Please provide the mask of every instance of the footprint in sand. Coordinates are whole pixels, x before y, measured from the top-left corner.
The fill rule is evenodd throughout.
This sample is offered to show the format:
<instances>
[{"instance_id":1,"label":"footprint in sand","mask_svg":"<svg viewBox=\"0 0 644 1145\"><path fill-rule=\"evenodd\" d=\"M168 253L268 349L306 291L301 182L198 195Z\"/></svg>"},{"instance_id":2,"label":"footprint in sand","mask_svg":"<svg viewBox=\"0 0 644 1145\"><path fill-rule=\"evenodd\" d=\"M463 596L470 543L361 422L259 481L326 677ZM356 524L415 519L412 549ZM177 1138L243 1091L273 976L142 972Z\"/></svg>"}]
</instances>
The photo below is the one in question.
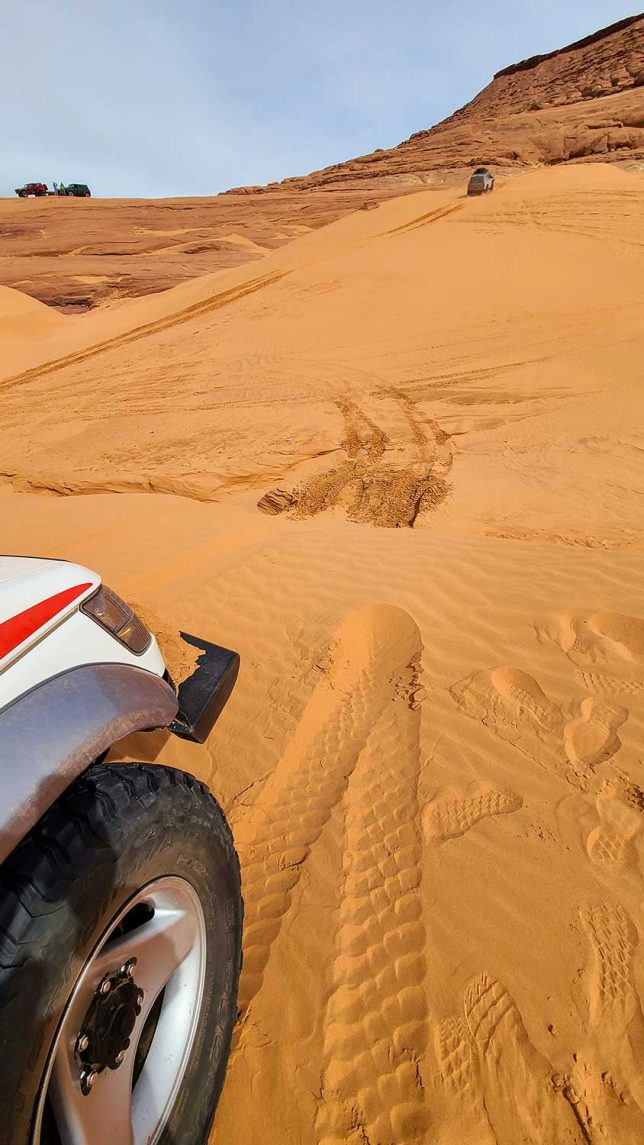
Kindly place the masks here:
<instances>
[{"instance_id":1,"label":"footprint in sand","mask_svg":"<svg viewBox=\"0 0 644 1145\"><path fill-rule=\"evenodd\" d=\"M477 673L452 687L451 693L460 709L466 714L492 728L500 737L513 743L546 769L582 788L592 779L593 768L613 756L622 746L616 731L629 715L627 709L600 701L595 697L586 697L580 704L578 713L569 719L564 708L548 697L534 677L516 668L501 667Z\"/></svg>"},{"instance_id":2,"label":"footprint in sand","mask_svg":"<svg viewBox=\"0 0 644 1145\"><path fill-rule=\"evenodd\" d=\"M627 692L644 687L644 620L638 617L609 612L576 611L563 614L557 633L551 633L569 658L581 671L587 671L589 663L608 671L609 675L596 674L602 689Z\"/></svg>"},{"instance_id":3,"label":"footprint in sand","mask_svg":"<svg viewBox=\"0 0 644 1145\"><path fill-rule=\"evenodd\" d=\"M609 901L579 907L579 915L589 940L591 957L588 975L590 1027L603 1036L611 1034L623 1037L632 1021L640 1011L639 1002L633 979L632 958L639 939L637 929L624 908L620 904Z\"/></svg>"},{"instance_id":4,"label":"footprint in sand","mask_svg":"<svg viewBox=\"0 0 644 1145\"><path fill-rule=\"evenodd\" d=\"M572 1108L561 1091L552 1085L553 1070L550 1062L537 1051L530 1040L515 1002L500 983L486 974L482 974L470 983L464 993L464 1008L466 1021L477 1051L485 1108L499 1145L514 1145L519 1141L533 1145L544 1145L551 1142L579 1143L588 1140Z\"/></svg>"},{"instance_id":5,"label":"footprint in sand","mask_svg":"<svg viewBox=\"0 0 644 1145\"><path fill-rule=\"evenodd\" d=\"M519 809L522 805L522 798L509 790L499 791L490 787L473 784L466 794L451 788L444 788L431 800L425 806L422 816L423 831L426 842L433 845L464 834L482 819L509 813Z\"/></svg>"},{"instance_id":6,"label":"footprint in sand","mask_svg":"<svg viewBox=\"0 0 644 1145\"><path fill-rule=\"evenodd\" d=\"M251 808L233 824L240 859L246 911L244 969L240 989L240 1004L244 1009L259 988L270 952L311 848L346 789L347 783L374 725L402 689L402 682L410 676L410 666L418 662L421 652L420 634L410 615L395 607L377 603L351 614L341 626L331 652L328 669L308 703L290 743Z\"/></svg>"},{"instance_id":7,"label":"footprint in sand","mask_svg":"<svg viewBox=\"0 0 644 1145\"><path fill-rule=\"evenodd\" d=\"M441 1075L444 1082L452 1091L460 1097L472 1099L474 1088L474 1066L471 1040L462 1019L449 1017L437 1024L435 1031L435 1047Z\"/></svg>"},{"instance_id":8,"label":"footprint in sand","mask_svg":"<svg viewBox=\"0 0 644 1145\"><path fill-rule=\"evenodd\" d=\"M644 691L644 681L632 680L626 680L606 673L585 671L578 669L575 673L575 677L578 683L585 689L605 697L610 698L636 695Z\"/></svg>"},{"instance_id":9,"label":"footprint in sand","mask_svg":"<svg viewBox=\"0 0 644 1145\"><path fill-rule=\"evenodd\" d=\"M625 797L629 804L634 807L639 811L644 813L644 790L636 784L632 783L625 783Z\"/></svg>"},{"instance_id":10,"label":"footprint in sand","mask_svg":"<svg viewBox=\"0 0 644 1145\"><path fill-rule=\"evenodd\" d=\"M626 721L628 714L627 709L616 706L610 706L594 697L587 697L580 703L580 715L565 725L563 736L566 755L572 765L584 768L593 768L615 754L622 745L616 730Z\"/></svg>"},{"instance_id":11,"label":"footprint in sand","mask_svg":"<svg viewBox=\"0 0 644 1145\"><path fill-rule=\"evenodd\" d=\"M642 1071L641 1051L644 1044L644 1019L633 973L633 956L640 937L635 924L621 905L609 900L580 907L579 915L589 942L589 959L586 976L589 1006L589 1035L593 1043L594 1060L603 1077L619 1092L630 1093L639 1107L638 1123L642 1141L644 1133L644 1077Z\"/></svg>"},{"instance_id":12,"label":"footprint in sand","mask_svg":"<svg viewBox=\"0 0 644 1145\"><path fill-rule=\"evenodd\" d=\"M534 677L518 668L500 667L473 674L452 687L451 694L460 710L469 717L481 722L501 738L513 744L545 769L567 779L570 768L562 748L564 717L560 707L548 697Z\"/></svg>"},{"instance_id":13,"label":"footprint in sand","mask_svg":"<svg viewBox=\"0 0 644 1145\"><path fill-rule=\"evenodd\" d=\"M490 674L490 682L493 696L498 697L501 706L509 715L513 713L518 719L526 718L544 733L556 730L561 722L561 712L557 705L547 697L536 680L529 674L517 669L502 667L493 670Z\"/></svg>"},{"instance_id":14,"label":"footprint in sand","mask_svg":"<svg viewBox=\"0 0 644 1145\"><path fill-rule=\"evenodd\" d=\"M449 1123L453 1140L478 1145L496 1145L497 1140L489 1121L486 1111L474 1043L462 1018L448 1017L436 1024L434 1039L435 1051L439 1069L439 1079L449 1100Z\"/></svg>"},{"instance_id":15,"label":"footprint in sand","mask_svg":"<svg viewBox=\"0 0 644 1145\"><path fill-rule=\"evenodd\" d=\"M600 823L589 833L586 844L589 857L594 863L612 873L618 873L635 864L637 857L634 842L644 823L644 817L640 808L632 802L626 785L616 780L606 784L596 799L596 806Z\"/></svg>"},{"instance_id":16,"label":"footprint in sand","mask_svg":"<svg viewBox=\"0 0 644 1145\"><path fill-rule=\"evenodd\" d=\"M512 667L501 667L473 674L454 686L451 691L459 707L466 713L499 731L506 729L523 730L540 738L558 730L563 722L561 710L544 692L534 677L523 671Z\"/></svg>"}]
</instances>

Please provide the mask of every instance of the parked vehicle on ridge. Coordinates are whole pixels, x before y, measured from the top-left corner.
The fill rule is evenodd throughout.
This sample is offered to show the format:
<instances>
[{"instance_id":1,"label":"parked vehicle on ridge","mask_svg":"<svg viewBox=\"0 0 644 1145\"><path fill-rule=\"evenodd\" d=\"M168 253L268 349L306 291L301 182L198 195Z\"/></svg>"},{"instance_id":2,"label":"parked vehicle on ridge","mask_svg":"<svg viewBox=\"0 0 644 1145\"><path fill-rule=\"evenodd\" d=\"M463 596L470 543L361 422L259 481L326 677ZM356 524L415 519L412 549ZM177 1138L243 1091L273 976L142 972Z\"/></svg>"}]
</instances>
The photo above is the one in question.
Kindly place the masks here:
<instances>
[{"instance_id":1,"label":"parked vehicle on ridge","mask_svg":"<svg viewBox=\"0 0 644 1145\"><path fill-rule=\"evenodd\" d=\"M40 182L32 182L26 184L19 188L15 188L15 193L22 198L26 198L32 195L35 197L41 197L47 195L48 191L47 184Z\"/></svg>"},{"instance_id":2,"label":"parked vehicle on ridge","mask_svg":"<svg viewBox=\"0 0 644 1145\"><path fill-rule=\"evenodd\" d=\"M64 190L60 192L69 197L91 197L91 192L89 188L86 184L74 183L64 185Z\"/></svg>"}]
</instances>

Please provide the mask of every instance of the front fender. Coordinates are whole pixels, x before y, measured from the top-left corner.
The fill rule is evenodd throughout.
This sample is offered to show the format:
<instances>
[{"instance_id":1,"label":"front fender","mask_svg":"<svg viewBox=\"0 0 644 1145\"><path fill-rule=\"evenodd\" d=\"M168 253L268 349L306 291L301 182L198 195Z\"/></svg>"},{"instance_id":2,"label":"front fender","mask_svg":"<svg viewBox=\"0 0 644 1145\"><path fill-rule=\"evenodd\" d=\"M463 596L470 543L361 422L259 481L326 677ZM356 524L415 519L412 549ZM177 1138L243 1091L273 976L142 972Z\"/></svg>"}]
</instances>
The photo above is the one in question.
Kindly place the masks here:
<instances>
[{"instance_id":1,"label":"front fender","mask_svg":"<svg viewBox=\"0 0 644 1145\"><path fill-rule=\"evenodd\" d=\"M168 726L177 714L178 705L174 690L160 677L135 666L113 663L101 663L75 668L47 681L15 700L0 712L0 863L8 855L75 778L116 741L133 732Z\"/></svg>"}]
</instances>

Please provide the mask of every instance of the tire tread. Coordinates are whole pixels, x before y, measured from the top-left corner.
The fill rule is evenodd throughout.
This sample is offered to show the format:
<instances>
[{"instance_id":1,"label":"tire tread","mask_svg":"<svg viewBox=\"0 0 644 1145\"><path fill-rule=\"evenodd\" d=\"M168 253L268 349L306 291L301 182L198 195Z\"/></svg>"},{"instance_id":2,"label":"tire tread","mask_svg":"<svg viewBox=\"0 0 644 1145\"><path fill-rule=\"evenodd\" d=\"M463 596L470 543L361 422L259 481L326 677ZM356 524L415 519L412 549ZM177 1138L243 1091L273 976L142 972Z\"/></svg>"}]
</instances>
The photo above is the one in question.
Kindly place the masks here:
<instances>
[{"instance_id":1,"label":"tire tread","mask_svg":"<svg viewBox=\"0 0 644 1145\"><path fill-rule=\"evenodd\" d=\"M47 812L0 867L0 1029L14 1029L24 1000L25 985L47 958L48 944L59 942L67 903L97 863L105 868L114 863L121 841L140 842L143 853L164 832L175 835L190 826L208 840L207 854L218 854L230 875L229 892L236 904L229 919L226 908L225 926L235 952L232 983L229 969L213 1032L211 1058L223 1067L218 1074L216 1099L221 1089L231 1032L219 1019L236 994L242 959L240 937L243 918L239 864L232 837L222 809L205 784L184 772L162 764L95 764L79 777ZM194 1128L185 1141L198 1142L213 1113L200 1101L193 1110ZM0 1102L3 1108L17 1099L13 1086L0 1070ZM35 1061L44 1051L43 1036L34 1030L32 1044L25 1048L26 1059ZM9 1119L0 1129L0 1145L15 1141Z\"/></svg>"}]
</instances>

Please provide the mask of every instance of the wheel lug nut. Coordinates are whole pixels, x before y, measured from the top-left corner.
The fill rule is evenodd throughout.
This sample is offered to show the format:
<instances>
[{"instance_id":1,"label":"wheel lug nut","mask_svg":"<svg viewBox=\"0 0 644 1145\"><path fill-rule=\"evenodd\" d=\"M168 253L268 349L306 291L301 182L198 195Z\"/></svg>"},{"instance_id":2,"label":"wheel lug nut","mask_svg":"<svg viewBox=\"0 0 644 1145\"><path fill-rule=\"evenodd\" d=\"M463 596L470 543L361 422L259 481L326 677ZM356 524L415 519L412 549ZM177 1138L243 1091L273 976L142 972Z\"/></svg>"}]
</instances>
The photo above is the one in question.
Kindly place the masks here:
<instances>
[{"instance_id":1,"label":"wheel lug nut","mask_svg":"<svg viewBox=\"0 0 644 1145\"><path fill-rule=\"evenodd\" d=\"M86 1051L89 1045L89 1039L88 1035L84 1033L80 1033L77 1039L76 1046L76 1051L81 1054Z\"/></svg>"},{"instance_id":2,"label":"wheel lug nut","mask_svg":"<svg viewBox=\"0 0 644 1145\"><path fill-rule=\"evenodd\" d=\"M131 958L127 962L122 969L122 973L129 978L133 979L137 962L137 958Z\"/></svg>"},{"instance_id":3,"label":"wheel lug nut","mask_svg":"<svg viewBox=\"0 0 644 1145\"><path fill-rule=\"evenodd\" d=\"M99 993L104 996L108 994L111 990L111 982L109 977L105 977L100 983L98 989Z\"/></svg>"},{"instance_id":4,"label":"wheel lug nut","mask_svg":"<svg viewBox=\"0 0 644 1145\"><path fill-rule=\"evenodd\" d=\"M81 1074L81 1089L84 1095L88 1095L95 1083L98 1076L97 1071L91 1070L84 1070Z\"/></svg>"},{"instance_id":5,"label":"wheel lug nut","mask_svg":"<svg viewBox=\"0 0 644 1145\"><path fill-rule=\"evenodd\" d=\"M117 1055L115 1061L116 1059L116 1063L120 1065L125 1059L126 1055L126 1051L125 1050L121 1050Z\"/></svg>"}]
</instances>

